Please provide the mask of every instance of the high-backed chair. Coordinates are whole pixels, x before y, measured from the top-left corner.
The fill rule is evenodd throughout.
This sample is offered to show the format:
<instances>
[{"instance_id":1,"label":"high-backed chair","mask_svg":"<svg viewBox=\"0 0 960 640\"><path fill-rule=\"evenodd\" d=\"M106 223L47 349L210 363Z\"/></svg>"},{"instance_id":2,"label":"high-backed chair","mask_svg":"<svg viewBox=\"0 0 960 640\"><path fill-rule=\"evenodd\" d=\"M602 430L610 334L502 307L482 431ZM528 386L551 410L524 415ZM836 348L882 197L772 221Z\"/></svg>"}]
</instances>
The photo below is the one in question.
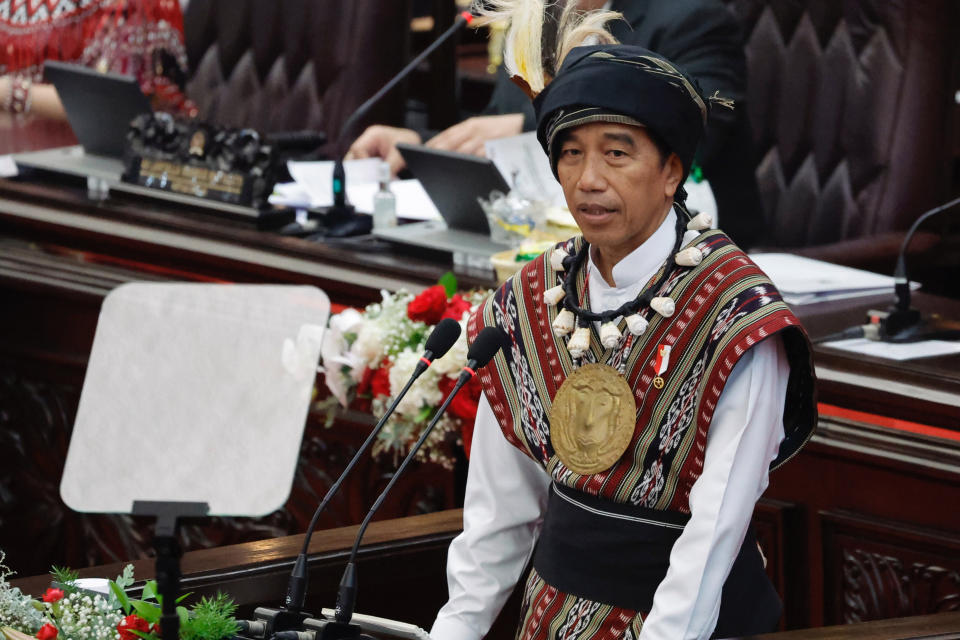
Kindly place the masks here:
<instances>
[{"instance_id":1,"label":"high-backed chair","mask_svg":"<svg viewBox=\"0 0 960 640\"><path fill-rule=\"evenodd\" d=\"M902 233L923 211L949 198L954 157L953 142L960 14L955 0L726 0L744 26L748 69L748 110L759 159L757 173L768 227L763 245L789 249L829 260L890 271Z\"/></svg>"},{"instance_id":2,"label":"high-backed chair","mask_svg":"<svg viewBox=\"0 0 960 640\"><path fill-rule=\"evenodd\" d=\"M269 0L190 0L185 9L185 34L190 70L186 93L196 102L203 118L226 125L252 127L262 132L307 129L324 132L334 144L347 117L401 68L407 59L410 0ZM366 124L377 122L399 125L402 121L404 97L401 90L392 91L352 133L356 136Z\"/></svg>"}]
</instances>

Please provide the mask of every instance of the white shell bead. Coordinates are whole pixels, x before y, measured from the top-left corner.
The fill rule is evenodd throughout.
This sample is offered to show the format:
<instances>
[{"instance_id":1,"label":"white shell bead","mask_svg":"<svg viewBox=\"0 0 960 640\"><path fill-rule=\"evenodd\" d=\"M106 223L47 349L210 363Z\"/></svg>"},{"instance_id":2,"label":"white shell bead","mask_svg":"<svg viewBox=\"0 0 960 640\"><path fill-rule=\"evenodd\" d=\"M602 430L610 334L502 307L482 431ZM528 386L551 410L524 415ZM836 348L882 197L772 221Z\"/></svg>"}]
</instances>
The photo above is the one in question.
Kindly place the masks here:
<instances>
[{"instance_id":1,"label":"white shell bead","mask_svg":"<svg viewBox=\"0 0 960 640\"><path fill-rule=\"evenodd\" d=\"M650 305L653 310L664 317L671 317L675 311L675 303L670 297L654 297L651 302Z\"/></svg>"},{"instance_id":2,"label":"white shell bead","mask_svg":"<svg viewBox=\"0 0 960 640\"><path fill-rule=\"evenodd\" d=\"M647 320L637 313L626 317L626 325L631 334L636 335L640 335L644 333L648 326Z\"/></svg>"},{"instance_id":3,"label":"white shell bead","mask_svg":"<svg viewBox=\"0 0 960 640\"><path fill-rule=\"evenodd\" d=\"M555 305L561 301L565 294L562 285L558 285L544 292L544 302L549 305Z\"/></svg>"},{"instance_id":4,"label":"white shell bead","mask_svg":"<svg viewBox=\"0 0 960 640\"><path fill-rule=\"evenodd\" d=\"M571 357L577 359L582 357L589 348L590 332L589 327L578 327L574 332L567 344L567 347Z\"/></svg>"},{"instance_id":5,"label":"white shell bead","mask_svg":"<svg viewBox=\"0 0 960 640\"><path fill-rule=\"evenodd\" d=\"M551 255L551 267L556 271L564 271L563 261L569 255L563 248L555 248Z\"/></svg>"},{"instance_id":6,"label":"white shell bead","mask_svg":"<svg viewBox=\"0 0 960 640\"><path fill-rule=\"evenodd\" d=\"M569 309L562 309L555 319L552 325L556 334L560 336L568 335L574 330L575 320L574 314Z\"/></svg>"},{"instance_id":7,"label":"white shell bead","mask_svg":"<svg viewBox=\"0 0 960 640\"><path fill-rule=\"evenodd\" d=\"M675 254L675 262L680 266L684 266L689 267L699 265L703 258L701 250L695 247L688 247Z\"/></svg>"},{"instance_id":8,"label":"white shell bead","mask_svg":"<svg viewBox=\"0 0 960 640\"><path fill-rule=\"evenodd\" d=\"M600 340L602 345L606 348L612 348L616 346L620 340L621 334L619 330L615 324L611 322L607 322L602 325L600 329Z\"/></svg>"},{"instance_id":9,"label":"white shell bead","mask_svg":"<svg viewBox=\"0 0 960 640\"><path fill-rule=\"evenodd\" d=\"M709 213L705 212L701 212L690 220L687 225L687 229L694 230L703 230L710 229L713 224L713 216Z\"/></svg>"}]
</instances>

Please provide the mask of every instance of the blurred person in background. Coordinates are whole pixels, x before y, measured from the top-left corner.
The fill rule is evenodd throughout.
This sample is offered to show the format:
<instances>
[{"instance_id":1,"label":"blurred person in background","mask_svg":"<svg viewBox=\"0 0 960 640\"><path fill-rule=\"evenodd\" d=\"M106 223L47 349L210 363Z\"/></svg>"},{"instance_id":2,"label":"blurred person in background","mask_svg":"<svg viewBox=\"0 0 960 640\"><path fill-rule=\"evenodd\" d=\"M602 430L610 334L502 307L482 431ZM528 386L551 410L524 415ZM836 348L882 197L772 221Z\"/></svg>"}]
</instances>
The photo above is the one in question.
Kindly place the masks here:
<instances>
[{"instance_id":1,"label":"blurred person in background","mask_svg":"<svg viewBox=\"0 0 960 640\"><path fill-rule=\"evenodd\" d=\"M135 77L156 108L188 116L196 115L196 109L184 96L182 90L187 64L183 35L183 17L179 0L60 0L53 9L46 3L35 3L24 0L0 0L0 110L62 120L66 117L55 88L43 81L43 63L48 60L79 63L103 72L111 72Z\"/></svg>"},{"instance_id":2,"label":"blurred person in background","mask_svg":"<svg viewBox=\"0 0 960 640\"><path fill-rule=\"evenodd\" d=\"M609 30L618 42L645 47L668 58L697 80L706 95L720 94L733 100L736 109L720 115L711 122L695 161L710 184L724 229L744 250L756 244L763 233L762 207L754 173L756 163L744 100L746 93L746 68L741 29L730 11L718 0L579 0L579 8L584 11L608 9L622 13L622 19L610 23ZM380 125L371 126L351 145L346 158L382 157L389 163L395 176L405 165L395 145L399 142L418 145L425 140L428 147L483 156L486 140L512 136L536 129L532 102L511 80L500 64L493 93L482 115L469 118L431 137L430 133Z\"/></svg>"}]
</instances>

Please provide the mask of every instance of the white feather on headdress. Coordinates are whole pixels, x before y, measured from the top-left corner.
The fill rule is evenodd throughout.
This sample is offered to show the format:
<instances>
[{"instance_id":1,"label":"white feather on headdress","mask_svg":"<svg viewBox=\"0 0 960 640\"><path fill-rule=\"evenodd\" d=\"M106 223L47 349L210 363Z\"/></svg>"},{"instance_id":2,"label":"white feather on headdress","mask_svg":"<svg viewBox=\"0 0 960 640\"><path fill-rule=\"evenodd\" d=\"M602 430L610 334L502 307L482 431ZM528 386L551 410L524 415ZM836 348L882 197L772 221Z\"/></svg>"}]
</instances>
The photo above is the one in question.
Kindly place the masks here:
<instances>
[{"instance_id":1,"label":"white feather on headdress","mask_svg":"<svg viewBox=\"0 0 960 640\"><path fill-rule=\"evenodd\" d=\"M602 10L582 11L577 8L578 0L475 0L471 11L482 18L478 24L505 23L507 27L504 43L503 61L509 75L522 77L534 94L541 92L572 48L583 44L616 44L617 40L605 29L609 21L623 18L619 12ZM544 42L555 43L551 50L544 51Z\"/></svg>"}]
</instances>

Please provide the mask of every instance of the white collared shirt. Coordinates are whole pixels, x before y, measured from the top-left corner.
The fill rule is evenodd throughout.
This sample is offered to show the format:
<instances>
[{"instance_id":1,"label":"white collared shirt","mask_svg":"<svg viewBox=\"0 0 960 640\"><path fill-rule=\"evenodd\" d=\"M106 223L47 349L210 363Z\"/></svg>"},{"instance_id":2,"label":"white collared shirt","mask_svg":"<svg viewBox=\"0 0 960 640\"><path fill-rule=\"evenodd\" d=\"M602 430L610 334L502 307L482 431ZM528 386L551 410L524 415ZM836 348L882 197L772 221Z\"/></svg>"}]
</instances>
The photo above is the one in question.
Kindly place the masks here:
<instances>
[{"instance_id":1,"label":"white collared shirt","mask_svg":"<svg viewBox=\"0 0 960 640\"><path fill-rule=\"evenodd\" d=\"M789 367L781 339L761 341L742 356L729 377L714 414L709 431L703 473L693 485L689 499L691 518L672 549L668 572L658 588L639 640L709 639L718 619L721 590L745 535L755 503L767 486L769 465L776 456L784 434L782 421ZM486 634L529 561L545 511L550 480L544 469L505 440L485 396L480 401L474 432L464 507L464 531L451 543L447 565L449 600L440 611L429 635L436 640L478 640ZM671 252L675 239L676 215L672 210L654 234L611 269L616 287L605 282L590 260L589 304L595 310L616 308L639 294Z\"/></svg>"}]
</instances>

